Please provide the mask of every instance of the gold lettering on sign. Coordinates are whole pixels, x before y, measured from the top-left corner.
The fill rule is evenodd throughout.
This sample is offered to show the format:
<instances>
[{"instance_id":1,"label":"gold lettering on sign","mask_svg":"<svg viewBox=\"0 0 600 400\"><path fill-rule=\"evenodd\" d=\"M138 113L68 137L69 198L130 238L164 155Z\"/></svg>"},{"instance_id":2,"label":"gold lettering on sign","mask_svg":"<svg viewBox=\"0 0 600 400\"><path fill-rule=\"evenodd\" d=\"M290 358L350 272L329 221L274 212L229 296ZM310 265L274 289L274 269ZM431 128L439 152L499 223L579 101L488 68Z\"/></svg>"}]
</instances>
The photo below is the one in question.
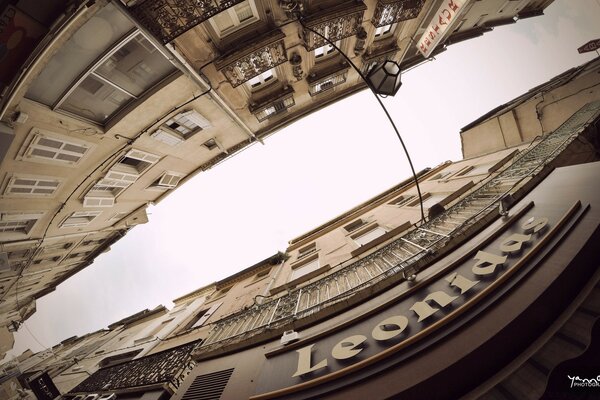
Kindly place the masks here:
<instances>
[{"instance_id":1,"label":"gold lettering on sign","mask_svg":"<svg viewBox=\"0 0 600 400\"><path fill-rule=\"evenodd\" d=\"M397 315L398 316L393 316L386 319L377 324L373 330L371 335L375 340L379 341L383 341L391 339L397 336L405 330L408 325L408 320L405 316ZM398 328L395 329L389 329L390 326L394 326Z\"/></svg>"},{"instance_id":2,"label":"gold lettering on sign","mask_svg":"<svg viewBox=\"0 0 600 400\"><path fill-rule=\"evenodd\" d=\"M536 233L540 232L547 224L549 220L545 217L540 218L536 218L532 217L526 221L521 225L522 229L527 233L531 232Z\"/></svg>"},{"instance_id":3,"label":"gold lettering on sign","mask_svg":"<svg viewBox=\"0 0 600 400\"><path fill-rule=\"evenodd\" d=\"M494 254L482 251L478 251L478 252L475 258L477 262L472 268L472 272L476 275L486 275L493 274L497 266L504 264L507 260L507 256L498 256Z\"/></svg>"},{"instance_id":4,"label":"gold lettering on sign","mask_svg":"<svg viewBox=\"0 0 600 400\"><path fill-rule=\"evenodd\" d=\"M362 335L355 335L343 339L334 346L331 353L334 358L338 360L343 360L348 359L354 357L361 352L364 348L359 348L360 345L367 340L367 337Z\"/></svg>"},{"instance_id":5,"label":"gold lettering on sign","mask_svg":"<svg viewBox=\"0 0 600 400\"><path fill-rule=\"evenodd\" d=\"M298 356L298 362L297 371L292 376L294 377L303 375L327 367L327 360L325 359L313 366L311 366L311 354L314 344L302 348L297 350Z\"/></svg>"},{"instance_id":6,"label":"gold lettering on sign","mask_svg":"<svg viewBox=\"0 0 600 400\"><path fill-rule=\"evenodd\" d=\"M530 234L525 235L521 234L517 234L515 233L510 236L504 241L500 244L500 250L504 253L510 254L519 252L522 248L524 243L527 243L531 238Z\"/></svg>"},{"instance_id":7,"label":"gold lettering on sign","mask_svg":"<svg viewBox=\"0 0 600 400\"><path fill-rule=\"evenodd\" d=\"M422 301L416 303L409 309L415 312L418 316L418 323L425 319L429 317L439 310L438 308L434 308L427 303L429 301L434 301L442 307L446 306L459 297L457 296L451 296L446 293L442 291L437 291L430 294Z\"/></svg>"},{"instance_id":8,"label":"gold lettering on sign","mask_svg":"<svg viewBox=\"0 0 600 400\"><path fill-rule=\"evenodd\" d=\"M481 281L472 281L456 273L454 273L450 275L445 279L448 283L449 281L450 286L460 289L461 294L463 294Z\"/></svg>"},{"instance_id":9,"label":"gold lettering on sign","mask_svg":"<svg viewBox=\"0 0 600 400\"><path fill-rule=\"evenodd\" d=\"M499 246L501 251L506 254L501 256L491 253L479 250L474 258L476 262L472 267L472 272L477 276L484 276L493 274L497 268L505 263L510 255L513 259L520 252L524 245L530 241L533 234L538 234L548 225L548 219L544 217L538 218L531 217L520 226L526 234L514 233L507 237ZM394 315L377 323L370 334L373 339L380 342L392 339L404 332L408 328L409 320L405 315ZM435 302L441 308L446 307L459 297L450 295L441 290L429 294L421 301L414 303L410 310L416 314L420 323L440 310L427 302ZM339 341L331 351L332 357L338 360L345 360L355 357L364 350L364 346L360 346L368 339L363 335L353 335ZM298 356L298 367L293 377L301 376L327 367L329 361L325 359L312 366L312 350L314 344L297 350ZM476 280L471 280L455 272L443 279L453 288L459 290L461 296L482 281Z\"/></svg>"}]
</instances>

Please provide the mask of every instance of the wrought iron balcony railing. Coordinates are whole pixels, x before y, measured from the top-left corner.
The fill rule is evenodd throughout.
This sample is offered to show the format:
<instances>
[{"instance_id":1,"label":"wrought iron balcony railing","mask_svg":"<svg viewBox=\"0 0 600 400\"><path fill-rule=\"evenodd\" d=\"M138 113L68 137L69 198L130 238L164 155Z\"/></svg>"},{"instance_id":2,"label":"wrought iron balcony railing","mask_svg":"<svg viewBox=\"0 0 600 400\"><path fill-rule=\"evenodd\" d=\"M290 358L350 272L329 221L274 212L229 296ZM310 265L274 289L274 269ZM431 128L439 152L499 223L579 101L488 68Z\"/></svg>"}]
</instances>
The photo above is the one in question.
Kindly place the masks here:
<instances>
[{"instance_id":1,"label":"wrought iron balcony railing","mask_svg":"<svg viewBox=\"0 0 600 400\"><path fill-rule=\"evenodd\" d=\"M417 272L417 262L430 254L438 252L455 236L466 233L469 228L493 212L504 197L516 192L527 181L558 156L600 113L600 102L587 104L556 130L540 140L532 142L529 148L519 153L502 169L478 184L465 196L438 216L417 227L364 258L341 267L321 279L283 295L224 318L213 323L208 335L196 352L205 352L232 343L238 342L271 328L283 326L294 320L306 317L350 297L364 289L397 274L405 277Z\"/></svg>"},{"instance_id":2,"label":"wrought iron balcony railing","mask_svg":"<svg viewBox=\"0 0 600 400\"><path fill-rule=\"evenodd\" d=\"M259 122L266 120L275 116L286 112L291 107L295 105L293 94L294 92L291 86L289 86L275 96L256 104L251 104L249 107L250 112L253 113Z\"/></svg>"},{"instance_id":3,"label":"wrought iron balcony railing","mask_svg":"<svg viewBox=\"0 0 600 400\"><path fill-rule=\"evenodd\" d=\"M131 13L141 25L164 43L168 43L190 29L219 13L245 0L145 0L137 4L131 9Z\"/></svg>"}]
</instances>

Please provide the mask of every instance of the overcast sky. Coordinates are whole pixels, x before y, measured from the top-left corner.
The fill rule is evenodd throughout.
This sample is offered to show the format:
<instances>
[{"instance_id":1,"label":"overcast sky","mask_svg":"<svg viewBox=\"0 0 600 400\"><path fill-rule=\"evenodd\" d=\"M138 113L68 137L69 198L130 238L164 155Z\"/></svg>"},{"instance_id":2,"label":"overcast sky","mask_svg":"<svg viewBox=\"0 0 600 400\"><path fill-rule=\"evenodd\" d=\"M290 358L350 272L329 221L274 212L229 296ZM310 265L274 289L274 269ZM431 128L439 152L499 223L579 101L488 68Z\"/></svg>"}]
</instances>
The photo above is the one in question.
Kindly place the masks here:
<instances>
[{"instance_id":1,"label":"overcast sky","mask_svg":"<svg viewBox=\"0 0 600 400\"><path fill-rule=\"evenodd\" d=\"M410 171L399 142L381 110L369 92L362 92L307 117L267 139L264 145L256 144L209 171L201 173L171 194L158 205L149 209L150 223L136 227L91 265L58 287L55 292L37 300L37 311L25 324L45 348L66 338L91 332L143 309L163 304L170 308L172 299L228 276L286 248L288 241L383 191L409 176ZM464 126L488 111L571 67L579 65L595 57L596 53L578 54L576 48L588 41L600 37L600 0L555 0L542 17L531 18L498 28L482 37L451 46L436 59L404 74L402 87L395 97L384 100L409 149L416 170L437 165L444 161L461 159L459 131ZM14 355L29 348L36 352L43 349L23 326L16 335Z\"/></svg>"}]
</instances>

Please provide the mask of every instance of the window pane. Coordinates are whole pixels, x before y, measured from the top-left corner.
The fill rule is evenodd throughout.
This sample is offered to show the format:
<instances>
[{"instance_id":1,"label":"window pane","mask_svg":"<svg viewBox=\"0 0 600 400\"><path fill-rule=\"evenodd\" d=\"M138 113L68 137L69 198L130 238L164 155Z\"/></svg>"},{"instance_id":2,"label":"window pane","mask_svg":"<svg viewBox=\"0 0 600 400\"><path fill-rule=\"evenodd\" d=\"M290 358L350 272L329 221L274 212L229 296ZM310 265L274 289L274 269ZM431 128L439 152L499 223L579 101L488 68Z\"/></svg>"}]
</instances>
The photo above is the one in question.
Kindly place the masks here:
<instances>
[{"instance_id":1,"label":"window pane","mask_svg":"<svg viewBox=\"0 0 600 400\"><path fill-rule=\"evenodd\" d=\"M52 58L30 87L26 96L29 98L50 106L56 103L59 97L86 68L105 52L129 31L134 28L133 23L126 17L112 4L108 4L78 30Z\"/></svg>"},{"instance_id":2,"label":"window pane","mask_svg":"<svg viewBox=\"0 0 600 400\"><path fill-rule=\"evenodd\" d=\"M227 12L221 12L213 17L212 19L220 32L226 31L234 26L234 22L230 16Z\"/></svg>"},{"instance_id":3,"label":"window pane","mask_svg":"<svg viewBox=\"0 0 600 400\"><path fill-rule=\"evenodd\" d=\"M60 108L89 119L99 122L103 122L113 113L126 103L130 98L122 92L108 84L93 76L89 76L73 91L61 106Z\"/></svg>"},{"instance_id":4,"label":"window pane","mask_svg":"<svg viewBox=\"0 0 600 400\"><path fill-rule=\"evenodd\" d=\"M111 82L137 96L141 94L156 83L174 69L174 66L167 60L163 56L143 35L139 34L118 50L95 71L97 73Z\"/></svg>"},{"instance_id":5,"label":"window pane","mask_svg":"<svg viewBox=\"0 0 600 400\"><path fill-rule=\"evenodd\" d=\"M240 23L250 19L254 16L253 15L251 7L248 1L246 1L234 6L234 9L240 22Z\"/></svg>"}]
</instances>

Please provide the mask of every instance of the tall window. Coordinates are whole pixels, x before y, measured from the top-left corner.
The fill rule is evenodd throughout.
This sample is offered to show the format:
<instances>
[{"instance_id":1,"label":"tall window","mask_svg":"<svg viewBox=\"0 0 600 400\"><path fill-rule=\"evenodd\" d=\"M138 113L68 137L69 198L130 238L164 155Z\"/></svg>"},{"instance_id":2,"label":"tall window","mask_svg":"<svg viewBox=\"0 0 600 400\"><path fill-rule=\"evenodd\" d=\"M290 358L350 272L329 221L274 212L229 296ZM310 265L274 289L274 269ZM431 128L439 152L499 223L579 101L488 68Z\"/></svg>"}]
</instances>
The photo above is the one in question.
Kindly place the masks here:
<instances>
[{"instance_id":1,"label":"tall window","mask_svg":"<svg viewBox=\"0 0 600 400\"><path fill-rule=\"evenodd\" d=\"M27 234L39 219L43 216L43 212L2 212L0 215L0 232L10 232Z\"/></svg>"},{"instance_id":2,"label":"tall window","mask_svg":"<svg viewBox=\"0 0 600 400\"><path fill-rule=\"evenodd\" d=\"M7 195L41 196L50 196L54 194L59 186L60 182L59 180L52 178L32 177L18 176L14 176L10 179L4 194Z\"/></svg>"},{"instance_id":3,"label":"tall window","mask_svg":"<svg viewBox=\"0 0 600 400\"><path fill-rule=\"evenodd\" d=\"M73 213L62 222L61 227L79 227L88 225L97 217L101 214L101 211L81 211Z\"/></svg>"},{"instance_id":4,"label":"tall window","mask_svg":"<svg viewBox=\"0 0 600 400\"><path fill-rule=\"evenodd\" d=\"M169 145L174 146L188 139L198 132L212 126L208 120L195 110L190 110L176 115L171 118L150 136L155 139Z\"/></svg>"},{"instance_id":5,"label":"tall window","mask_svg":"<svg viewBox=\"0 0 600 400\"><path fill-rule=\"evenodd\" d=\"M266 84L275 80L275 73L274 69L270 69L270 70L264 72L259 75L252 78L247 82L248 86L253 90L255 90L265 85Z\"/></svg>"},{"instance_id":6,"label":"tall window","mask_svg":"<svg viewBox=\"0 0 600 400\"><path fill-rule=\"evenodd\" d=\"M333 45L329 44L326 44L323 46L315 49L314 52L315 58L318 59L324 58L329 55L335 53L336 51ZM339 40L334 44L339 48L341 41Z\"/></svg>"},{"instance_id":7,"label":"tall window","mask_svg":"<svg viewBox=\"0 0 600 400\"><path fill-rule=\"evenodd\" d=\"M77 141L57 135L52 135L36 130L32 140L25 152L24 156L29 161L52 162L59 164L64 164L75 165L84 157L91 147L89 144L79 141Z\"/></svg>"},{"instance_id":8,"label":"tall window","mask_svg":"<svg viewBox=\"0 0 600 400\"><path fill-rule=\"evenodd\" d=\"M377 27L375 31L375 39L377 39L390 35L395 27L395 24L388 24L390 25L380 26L382 27Z\"/></svg>"},{"instance_id":9,"label":"tall window","mask_svg":"<svg viewBox=\"0 0 600 400\"><path fill-rule=\"evenodd\" d=\"M152 44L142 33L137 31L133 23L112 4L108 4L80 28L72 36L53 57L31 86L27 93L27 97L47 105L55 109L59 109L99 123L106 121L126 104L139 97L176 69Z\"/></svg>"},{"instance_id":10,"label":"tall window","mask_svg":"<svg viewBox=\"0 0 600 400\"><path fill-rule=\"evenodd\" d=\"M210 19L209 21L221 38L244 27L258 20L258 15L255 4L253 0L246 0L221 12Z\"/></svg>"},{"instance_id":11,"label":"tall window","mask_svg":"<svg viewBox=\"0 0 600 400\"><path fill-rule=\"evenodd\" d=\"M386 233L386 230L381 227L377 226L372 229L357 236L353 237L353 239L358 245L362 246L372 241Z\"/></svg>"},{"instance_id":12,"label":"tall window","mask_svg":"<svg viewBox=\"0 0 600 400\"><path fill-rule=\"evenodd\" d=\"M290 281L298 278L302 276L306 275L319 269L320 266L318 258L315 259L296 268L292 270L292 272L290 277Z\"/></svg>"}]
</instances>

